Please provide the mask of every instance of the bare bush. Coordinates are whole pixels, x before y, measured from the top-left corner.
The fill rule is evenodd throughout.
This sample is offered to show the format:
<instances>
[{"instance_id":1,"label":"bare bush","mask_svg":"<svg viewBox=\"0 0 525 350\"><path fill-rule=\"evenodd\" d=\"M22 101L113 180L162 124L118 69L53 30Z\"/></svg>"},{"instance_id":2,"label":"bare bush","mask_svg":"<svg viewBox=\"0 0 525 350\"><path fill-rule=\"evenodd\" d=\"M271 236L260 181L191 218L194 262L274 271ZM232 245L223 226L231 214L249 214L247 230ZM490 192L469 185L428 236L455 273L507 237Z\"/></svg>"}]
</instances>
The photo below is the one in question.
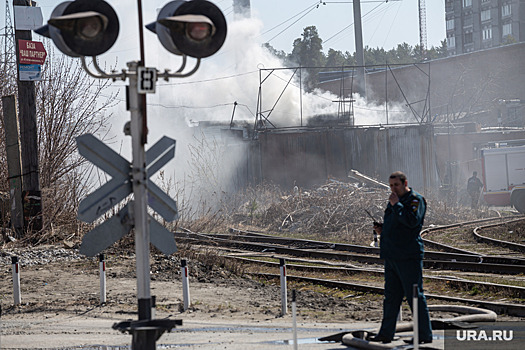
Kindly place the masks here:
<instances>
[{"instance_id":1,"label":"bare bush","mask_svg":"<svg viewBox=\"0 0 525 350\"><path fill-rule=\"evenodd\" d=\"M110 81L89 78L78 61L62 55L55 55L52 51L43 68L43 81L36 83L39 152L40 182L43 194L44 219L48 228L52 224L56 227L64 226L64 232L78 232L80 224L76 218L79 202L93 189L89 185L88 170L91 165L77 153L76 137L89 133L95 134L103 140L109 129L108 120L110 115L105 111L115 105L115 95L103 96L104 92L109 85Z\"/></svg>"},{"instance_id":2,"label":"bare bush","mask_svg":"<svg viewBox=\"0 0 525 350\"><path fill-rule=\"evenodd\" d=\"M44 230L25 238L33 243L52 241L65 238L81 231L82 225L76 218L78 206L81 198L91 191L87 174L89 166L84 158L78 155L75 138L83 134L92 133L103 139L109 129L107 109L115 105L115 95L103 95L110 82L92 79L84 72L79 62L61 54L55 54L53 47L45 41L48 57L42 71L42 81L35 82L39 160L39 176L43 204ZM0 92L4 95L17 94L16 74L6 75L10 68L3 61L0 71ZM0 141L0 176L5 179L0 187L3 192L8 190L8 174L6 165L4 128L2 123Z\"/></svg>"}]
</instances>

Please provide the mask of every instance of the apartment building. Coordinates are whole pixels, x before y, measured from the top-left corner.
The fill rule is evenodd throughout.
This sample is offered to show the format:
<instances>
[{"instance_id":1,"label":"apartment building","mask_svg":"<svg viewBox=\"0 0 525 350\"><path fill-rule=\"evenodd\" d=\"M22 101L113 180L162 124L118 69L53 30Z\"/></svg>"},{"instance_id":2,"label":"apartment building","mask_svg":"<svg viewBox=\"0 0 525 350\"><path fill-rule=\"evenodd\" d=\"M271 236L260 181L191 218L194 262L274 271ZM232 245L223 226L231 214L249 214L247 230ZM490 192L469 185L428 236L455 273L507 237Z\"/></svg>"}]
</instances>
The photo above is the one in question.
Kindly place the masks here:
<instances>
[{"instance_id":1,"label":"apartment building","mask_svg":"<svg viewBox=\"0 0 525 350\"><path fill-rule=\"evenodd\" d=\"M448 56L471 52L497 46L504 44L525 41L525 0L445 0L446 12L446 31L448 52Z\"/></svg>"}]
</instances>

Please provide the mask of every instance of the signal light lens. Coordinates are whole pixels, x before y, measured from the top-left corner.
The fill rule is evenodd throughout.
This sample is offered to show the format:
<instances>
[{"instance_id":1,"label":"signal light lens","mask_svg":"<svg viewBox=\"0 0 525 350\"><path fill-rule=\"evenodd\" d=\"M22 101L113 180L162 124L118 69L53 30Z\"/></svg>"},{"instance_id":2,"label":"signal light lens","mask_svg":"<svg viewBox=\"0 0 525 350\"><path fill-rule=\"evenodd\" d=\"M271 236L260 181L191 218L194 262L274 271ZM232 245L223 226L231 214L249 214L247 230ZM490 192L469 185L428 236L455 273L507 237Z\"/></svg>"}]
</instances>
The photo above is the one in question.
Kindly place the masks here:
<instances>
[{"instance_id":1,"label":"signal light lens","mask_svg":"<svg viewBox=\"0 0 525 350\"><path fill-rule=\"evenodd\" d=\"M95 38L98 34L102 32L104 27L101 21L98 17L94 17L88 18L79 19L76 24L77 24L77 31L81 37L89 40Z\"/></svg>"},{"instance_id":2,"label":"signal light lens","mask_svg":"<svg viewBox=\"0 0 525 350\"><path fill-rule=\"evenodd\" d=\"M201 22L195 22L193 23L188 23L186 26L186 30L188 37L196 41L200 41L204 40L210 36L212 31L212 27L207 23Z\"/></svg>"},{"instance_id":3,"label":"signal light lens","mask_svg":"<svg viewBox=\"0 0 525 350\"><path fill-rule=\"evenodd\" d=\"M192 0L188 1L174 0L164 6L157 15L157 21L153 24L148 25L147 28L155 32L162 45L170 52L179 55L185 55L196 58L206 58L216 53L222 46L225 40L227 32L227 26L225 17L219 8L212 3L206 0Z\"/></svg>"},{"instance_id":4,"label":"signal light lens","mask_svg":"<svg viewBox=\"0 0 525 350\"><path fill-rule=\"evenodd\" d=\"M47 26L37 29L37 33L50 37L61 52L72 57L89 56L97 56L109 50L113 45L118 37L119 29L119 22L115 11L105 0L76 0L74 1L66 1L60 4L53 10Z\"/></svg>"}]
</instances>

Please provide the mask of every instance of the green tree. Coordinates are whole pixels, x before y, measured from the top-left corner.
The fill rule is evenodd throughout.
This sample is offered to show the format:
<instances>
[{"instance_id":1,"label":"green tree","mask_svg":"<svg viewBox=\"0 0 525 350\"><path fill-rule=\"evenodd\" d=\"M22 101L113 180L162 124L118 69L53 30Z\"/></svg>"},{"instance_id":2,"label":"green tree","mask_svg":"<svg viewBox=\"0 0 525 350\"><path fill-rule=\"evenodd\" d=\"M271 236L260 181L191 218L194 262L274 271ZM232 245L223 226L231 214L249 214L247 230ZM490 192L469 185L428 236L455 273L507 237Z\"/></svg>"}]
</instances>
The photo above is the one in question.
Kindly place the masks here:
<instances>
[{"instance_id":1,"label":"green tree","mask_svg":"<svg viewBox=\"0 0 525 350\"><path fill-rule=\"evenodd\" d=\"M356 65L355 54L351 54L350 52L346 51L344 55L345 59L345 65L350 66Z\"/></svg>"},{"instance_id":2,"label":"green tree","mask_svg":"<svg viewBox=\"0 0 525 350\"><path fill-rule=\"evenodd\" d=\"M390 50L389 53L391 53L390 57L389 62L396 63L410 63L415 61L414 56L414 48L407 43L405 42L401 44L398 44L397 48Z\"/></svg>"},{"instance_id":3,"label":"green tree","mask_svg":"<svg viewBox=\"0 0 525 350\"><path fill-rule=\"evenodd\" d=\"M301 66L308 67L306 70L307 76L304 80L306 91L311 91L316 87L318 80L318 69L313 67L323 67L326 59L322 49L322 40L319 36L316 26L310 26L303 29L302 38L298 38L294 40L292 53L289 56L289 60Z\"/></svg>"},{"instance_id":4,"label":"green tree","mask_svg":"<svg viewBox=\"0 0 525 350\"><path fill-rule=\"evenodd\" d=\"M437 54L437 58L440 58L447 57L448 53L447 49L447 40L445 39L441 41L441 46L437 47L436 50Z\"/></svg>"},{"instance_id":5,"label":"green tree","mask_svg":"<svg viewBox=\"0 0 525 350\"><path fill-rule=\"evenodd\" d=\"M368 65L384 65L388 57L388 55L386 51L382 48L376 47L378 48L373 49L366 46L364 50L364 54L365 64Z\"/></svg>"},{"instance_id":6,"label":"green tree","mask_svg":"<svg viewBox=\"0 0 525 350\"><path fill-rule=\"evenodd\" d=\"M265 43L261 46L265 49L271 54L276 57L284 61L287 59L287 55L285 51L281 50L276 50L273 46L268 43Z\"/></svg>"},{"instance_id":7,"label":"green tree","mask_svg":"<svg viewBox=\"0 0 525 350\"><path fill-rule=\"evenodd\" d=\"M346 65L346 58L341 51L337 51L331 48L330 48L326 57L326 62L325 67L338 67Z\"/></svg>"}]
</instances>

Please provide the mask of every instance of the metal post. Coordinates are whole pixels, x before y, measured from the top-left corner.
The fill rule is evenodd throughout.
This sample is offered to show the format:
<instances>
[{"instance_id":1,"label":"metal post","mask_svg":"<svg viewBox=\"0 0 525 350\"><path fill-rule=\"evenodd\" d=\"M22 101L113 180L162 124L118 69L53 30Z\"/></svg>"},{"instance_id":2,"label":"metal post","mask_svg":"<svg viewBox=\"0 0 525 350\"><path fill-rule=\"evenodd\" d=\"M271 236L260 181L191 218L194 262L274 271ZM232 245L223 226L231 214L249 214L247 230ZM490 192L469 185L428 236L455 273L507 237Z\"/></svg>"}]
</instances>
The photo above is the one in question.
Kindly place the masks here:
<instances>
[{"instance_id":1,"label":"metal post","mask_svg":"<svg viewBox=\"0 0 525 350\"><path fill-rule=\"evenodd\" d=\"M282 306L281 315L284 316L287 312L287 296L286 275L286 264L285 259L280 259L280 273L281 295L281 302Z\"/></svg>"},{"instance_id":2,"label":"metal post","mask_svg":"<svg viewBox=\"0 0 525 350\"><path fill-rule=\"evenodd\" d=\"M430 63L429 61L428 66L428 87L429 85L428 92L429 90L428 99L428 108L429 118L428 122L430 123L432 122L431 117L432 117L431 108L431 97L430 93L431 75L430 68L431 70Z\"/></svg>"},{"instance_id":3,"label":"metal post","mask_svg":"<svg viewBox=\"0 0 525 350\"><path fill-rule=\"evenodd\" d=\"M135 233L136 266L137 284L138 314L139 320L151 320L150 272L149 251L150 238L147 211L147 195L146 191L147 181L144 143L143 142L144 125L141 104L141 97L138 93L137 88L137 72L138 62L134 61L127 63L129 71L129 108L131 113L130 130L131 128L133 163L132 164L132 173L134 200L131 209L134 221ZM154 350L156 347L156 340L155 331L141 330L133 333L132 350Z\"/></svg>"},{"instance_id":4,"label":"metal post","mask_svg":"<svg viewBox=\"0 0 525 350\"><path fill-rule=\"evenodd\" d=\"M300 95L300 112L301 124L301 128L303 125L303 113L302 96L302 70L301 65L299 69L300 87L300 91L299 89Z\"/></svg>"},{"instance_id":5,"label":"metal post","mask_svg":"<svg viewBox=\"0 0 525 350\"><path fill-rule=\"evenodd\" d=\"M152 295L154 296L151 296L151 318L152 320L156 318L156 296Z\"/></svg>"},{"instance_id":6,"label":"metal post","mask_svg":"<svg viewBox=\"0 0 525 350\"><path fill-rule=\"evenodd\" d=\"M182 278L183 294L183 301L184 311L185 311L189 308L190 304L190 300L189 281L187 261L183 258L181 261L181 274Z\"/></svg>"},{"instance_id":7,"label":"metal post","mask_svg":"<svg viewBox=\"0 0 525 350\"><path fill-rule=\"evenodd\" d=\"M413 345L415 350L418 350L419 346L419 335L418 314L418 285L414 283L413 288L413 299L412 303L413 321L413 330L414 334L413 339Z\"/></svg>"},{"instance_id":8,"label":"metal post","mask_svg":"<svg viewBox=\"0 0 525 350\"><path fill-rule=\"evenodd\" d=\"M20 275L18 257L14 256L12 258L12 267L13 283L14 306L21 304L20 280Z\"/></svg>"},{"instance_id":9,"label":"metal post","mask_svg":"<svg viewBox=\"0 0 525 350\"><path fill-rule=\"evenodd\" d=\"M137 281L137 292L139 320L146 320L151 318L150 274L149 251L150 238L149 233L149 228L147 224L147 196L146 189L147 181L144 144L142 144L143 128L143 121L140 106L140 97L137 91L137 70L138 62L134 61L127 63L129 70L129 104L131 115L131 120L130 124L131 130L133 159L132 166L132 170L134 201L132 207L135 229L135 238Z\"/></svg>"},{"instance_id":10,"label":"metal post","mask_svg":"<svg viewBox=\"0 0 525 350\"><path fill-rule=\"evenodd\" d=\"M292 291L292 307L293 327L293 338L294 350L297 350L298 347L297 342L297 329L296 310L296 291L294 288Z\"/></svg>"},{"instance_id":11,"label":"metal post","mask_svg":"<svg viewBox=\"0 0 525 350\"><path fill-rule=\"evenodd\" d=\"M386 121L387 126L389 121L388 110L388 78L387 80L388 72L388 61L386 61L385 66L385 102L386 120Z\"/></svg>"},{"instance_id":12,"label":"metal post","mask_svg":"<svg viewBox=\"0 0 525 350\"><path fill-rule=\"evenodd\" d=\"M102 304L106 303L106 264L104 254L100 254L99 257L99 265L100 285L100 304Z\"/></svg>"}]
</instances>

